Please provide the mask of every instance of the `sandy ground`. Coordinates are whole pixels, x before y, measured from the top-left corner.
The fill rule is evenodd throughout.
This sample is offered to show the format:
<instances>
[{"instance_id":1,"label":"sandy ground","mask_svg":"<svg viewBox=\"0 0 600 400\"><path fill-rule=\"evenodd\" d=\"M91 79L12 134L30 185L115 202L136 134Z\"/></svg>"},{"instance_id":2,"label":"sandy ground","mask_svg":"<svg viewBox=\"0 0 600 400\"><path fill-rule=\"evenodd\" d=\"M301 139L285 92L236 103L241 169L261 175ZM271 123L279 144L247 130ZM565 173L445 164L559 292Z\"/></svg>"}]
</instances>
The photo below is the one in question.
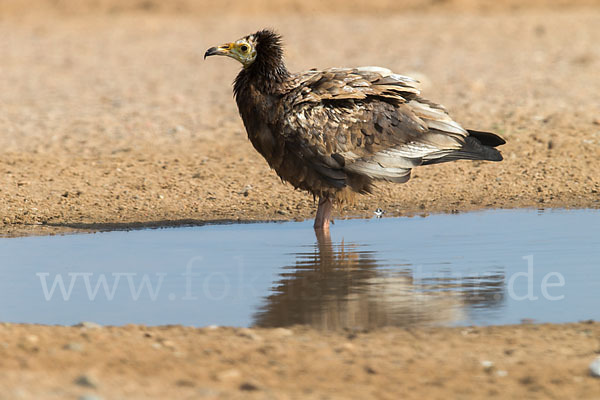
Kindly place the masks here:
<instances>
[{"instance_id":1,"label":"sandy ground","mask_svg":"<svg viewBox=\"0 0 600 400\"><path fill-rule=\"evenodd\" d=\"M161 327L153 328L138 326L96 328L29 326L2 324L0 328L0 399L74 399L94 395L106 399L212 399L445 399L488 398L527 399L600 399L600 381L589 374L588 365L600 352L600 323L580 323L561 325L527 325L480 328L382 329L371 332L324 333L299 327L295 328L257 329Z\"/></svg>"},{"instance_id":2,"label":"sandy ground","mask_svg":"<svg viewBox=\"0 0 600 400\"><path fill-rule=\"evenodd\" d=\"M422 79L425 96L446 105L456 119L469 128L496 131L509 141L502 149L506 161L499 164L463 162L417 168L407 185L380 185L375 195L362 197L354 204L336 211L337 217L364 216L381 206L390 215L470 210L487 207L598 207L600 203L600 64L600 7L535 9L521 12L440 12L392 14L294 14L243 16L219 16L199 14L124 13L57 17L48 12L23 16L7 13L0 21L1 74L0 79L0 234L5 236L66 231L71 228L93 229L222 221L312 218L315 208L312 197L281 182L248 142L232 98L231 84L240 66L230 59L202 59L204 49L266 26L276 26L285 37L290 70L338 66L379 65Z\"/></svg>"},{"instance_id":3,"label":"sandy ground","mask_svg":"<svg viewBox=\"0 0 600 400\"><path fill-rule=\"evenodd\" d=\"M315 206L311 197L282 183L248 143L231 94L231 83L239 67L231 60L201 58L205 49L269 25L284 34L290 70L339 66L378 65L421 79L426 97L444 104L465 127L497 132L507 139L504 163L458 163L418 168L409 184L379 186L377 192L335 212L338 217L368 216L379 206L392 215L450 212L492 207L600 207L600 9L595 1L478 2L465 0L423 2L374 0L369 2L268 1L226 2L219 7L196 1L33 1L5 0L0 3L0 236L12 236L90 230L235 221L312 218ZM98 393L105 398L397 398L399 394L408 398L600 398L599 381L588 376L587 366L600 349L600 330L597 324L523 326L476 329L386 329L355 335L316 332L301 327L291 331L131 327L94 329L0 325L0 398L75 398L86 393ZM485 369L480 361L493 361L495 366Z\"/></svg>"}]
</instances>

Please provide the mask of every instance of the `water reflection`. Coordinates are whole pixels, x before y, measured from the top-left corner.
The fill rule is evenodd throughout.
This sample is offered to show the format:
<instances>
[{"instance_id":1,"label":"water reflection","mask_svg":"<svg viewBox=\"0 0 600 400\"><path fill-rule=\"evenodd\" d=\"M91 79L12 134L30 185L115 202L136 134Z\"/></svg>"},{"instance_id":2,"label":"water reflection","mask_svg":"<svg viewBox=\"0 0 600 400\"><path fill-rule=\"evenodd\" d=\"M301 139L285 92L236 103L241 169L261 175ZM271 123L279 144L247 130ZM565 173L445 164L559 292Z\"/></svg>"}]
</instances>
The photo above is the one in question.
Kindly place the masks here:
<instances>
[{"instance_id":1,"label":"water reflection","mask_svg":"<svg viewBox=\"0 0 600 400\"><path fill-rule=\"evenodd\" d=\"M448 268L425 272L419 267L409 264L390 263L366 245L340 242L334 243L328 235L317 234L317 242L306 250L295 254L296 260L294 265L284 267L279 279L272 288L272 294L266 297L265 303L254 316L254 325L265 327L288 326L300 324L326 330L349 328L356 329L368 329L385 326L448 325L468 320L469 309L480 307L490 309L501 306L504 300L504 272L494 272L486 274L462 276Z\"/></svg>"}]
</instances>

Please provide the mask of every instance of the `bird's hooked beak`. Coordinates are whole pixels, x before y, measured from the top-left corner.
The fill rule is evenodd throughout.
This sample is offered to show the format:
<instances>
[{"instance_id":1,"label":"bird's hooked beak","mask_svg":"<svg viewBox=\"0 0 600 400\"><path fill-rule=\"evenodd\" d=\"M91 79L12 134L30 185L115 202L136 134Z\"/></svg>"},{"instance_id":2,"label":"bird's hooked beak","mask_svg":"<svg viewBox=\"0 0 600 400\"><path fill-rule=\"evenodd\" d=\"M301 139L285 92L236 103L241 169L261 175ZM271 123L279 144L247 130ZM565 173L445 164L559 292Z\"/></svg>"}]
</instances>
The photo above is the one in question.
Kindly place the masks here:
<instances>
[{"instance_id":1,"label":"bird's hooked beak","mask_svg":"<svg viewBox=\"0 0 600 400\"><path fill-rule=\"evenodd\" d=\"M257 53L253 46L253 43L249 42L246 38L244 38L231 43L227 43L216 47L211 47L205 52L204 57L206 60L206 57L216 55L229 57L234 59L241 63L244 67L248 67L254 60Z\"/></svg>"},{"instance_id":2,"label":"bird's hooked beak","mask_svg":"<svg viewBox=\"0 0 600 400\"><path fill-rule=\"evenodd\" d=\"M232 56L231 51L233 47L233 43L229 43L216 47L212 47L207 50L204 55L204 59L205 59L209 56L219 55L224 56Z\"/></svg>"}]
</instances>

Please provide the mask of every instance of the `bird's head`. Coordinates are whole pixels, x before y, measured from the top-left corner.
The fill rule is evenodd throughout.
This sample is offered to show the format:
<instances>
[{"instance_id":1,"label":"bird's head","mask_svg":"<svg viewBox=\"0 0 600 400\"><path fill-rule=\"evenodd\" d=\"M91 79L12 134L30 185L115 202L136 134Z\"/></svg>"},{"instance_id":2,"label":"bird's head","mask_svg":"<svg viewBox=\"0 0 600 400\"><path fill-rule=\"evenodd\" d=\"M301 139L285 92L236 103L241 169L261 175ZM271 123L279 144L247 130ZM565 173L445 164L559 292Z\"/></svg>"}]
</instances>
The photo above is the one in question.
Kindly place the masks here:
<instances>
[{"instance_id":1,"label":"bird's head","mask_svg":"<svg viewBox=\"0 0 600 400\"><path fill-rule=\"evenodd\" d=\"M246 69L257 60L280 62L282 58L281 37L271 30L263 30L239 39L234 42L228 43L215 47L210 48L204 53L204 58L215 55L225 56L233 58L240 62Z\"/></svg>"}]
</instances>

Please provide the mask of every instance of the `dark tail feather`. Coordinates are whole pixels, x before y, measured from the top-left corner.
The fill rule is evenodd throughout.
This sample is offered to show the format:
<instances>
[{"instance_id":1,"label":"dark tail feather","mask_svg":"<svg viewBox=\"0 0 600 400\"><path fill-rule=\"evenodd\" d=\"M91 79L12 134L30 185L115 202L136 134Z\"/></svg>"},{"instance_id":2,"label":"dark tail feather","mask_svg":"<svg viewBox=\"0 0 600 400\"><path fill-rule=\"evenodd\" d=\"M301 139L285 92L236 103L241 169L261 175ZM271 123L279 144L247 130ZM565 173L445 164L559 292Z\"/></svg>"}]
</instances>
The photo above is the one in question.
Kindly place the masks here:
<instances>
[{"instance_id":1,"label":"dark tail feather","mask_svg":"<svg viewBox=\"0 0 600 400\"><path fill-rule=\"evenodd\" d=\"M502 145L507 142L499 136L493 133L489 132L478 131L472 130L467 130L470 136L475 138L483 145L487 146L496 147Z\"/></svg>"},{"instance_id":2,"label":"dark tail feather","mask_svg":"<svg viewBox=\"0 0 600 400\"><path fill-rule=\"evenodd\" d=\"M466 137L464 146L461 149L448 152L442 152L428 155L423 161L423 165L435 164L459 160L475 160L502 161L503 158L500 152L493 147L507 143L502 138L492 133L468 130L470 136Z\"/></svg>"}]
</instances>

